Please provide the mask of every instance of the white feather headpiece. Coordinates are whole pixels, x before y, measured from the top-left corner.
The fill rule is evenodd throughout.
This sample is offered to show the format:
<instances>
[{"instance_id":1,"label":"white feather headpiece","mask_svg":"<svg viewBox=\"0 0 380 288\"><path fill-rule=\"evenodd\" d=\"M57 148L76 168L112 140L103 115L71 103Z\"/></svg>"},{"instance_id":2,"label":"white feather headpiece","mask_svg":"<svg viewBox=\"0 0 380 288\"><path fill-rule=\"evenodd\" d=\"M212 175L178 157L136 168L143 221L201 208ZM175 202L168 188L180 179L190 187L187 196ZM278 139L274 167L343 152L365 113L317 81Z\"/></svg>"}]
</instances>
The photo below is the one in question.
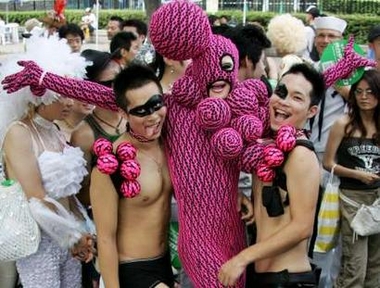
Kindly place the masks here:
<instances>
[{"instance_id":1,"label":"white feather headpiece","mask_svg":"<svg viewBox=\"0 0 380 288\"><path fill-rule=\"evenodd\" d=\"M86 73L85 68L89 63L77 53L71 53L70 47L66 43L65 39L60 40L55 37L45 38L43 37L33 36L27 41L26 52L23 54L12 54L0 63L0 82L7 76L21 71L23 68L17 64L17 61L24 60L31 60L35 62L41 67L43 71L50 72L61 76L65 76L83 79ZM7 129L10 123L19 120L25 116L28 110L28 104L40 105L41 103L48 105L57 99L57 94L49 90L41 97L37 97L31 93L30 88L26 87L14 93L8 94L0 84L0 145L2 145L3 139Z\"/></svg>"}]
</instances>

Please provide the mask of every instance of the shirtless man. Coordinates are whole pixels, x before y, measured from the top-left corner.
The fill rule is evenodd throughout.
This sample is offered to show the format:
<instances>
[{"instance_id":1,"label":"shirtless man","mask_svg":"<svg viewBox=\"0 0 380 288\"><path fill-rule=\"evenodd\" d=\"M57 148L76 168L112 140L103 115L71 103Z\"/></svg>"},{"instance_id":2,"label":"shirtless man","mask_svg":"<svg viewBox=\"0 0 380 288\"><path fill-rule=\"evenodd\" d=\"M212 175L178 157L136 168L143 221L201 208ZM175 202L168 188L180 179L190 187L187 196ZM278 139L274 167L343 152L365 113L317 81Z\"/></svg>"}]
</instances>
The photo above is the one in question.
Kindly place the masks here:
<instances>
[{"instance_id":1,"label":"shirtless man","mask_svg":"<svg viewBox=\"0 0 380 288\"><path fill-rule=\"evenodd\" d=\"M140 193L135 197L129 198L124 197L120 189L120 174L117 172L111 175L102 174L96 166L93 170L91 178L90 194L97 231L100 269L106 288L119 287L145 288L152 287L173 287L173 276L171 268L170 257L167 247L167 231L170 215L170 202L172 190L172 186L160 136L167 110L164 104L162 96L162 89L158 79L150 69L142 66L131 66L122 71L116 78L114 82L114 89L118 106L128 121L129 130L113 143L114 152L121 143L130 142L137 150L136 159L141 168L141 173L137 180L141 187Z\"/></svg>"},{"instance_id":2,"label":"shirtless man","mask_svg":"<svg viewBox=\"0 0 380 288\"><path fill-rule=\"evenodd\" d=\"M221 267L218 278L223 285L234 285L249 263L255 263L255 287L317 287L317 280L310 265L307 253L308 240L312 233L319 186L319 165L311 143L304 134L302 130L307 120L318 112L317 106L324 92L324 85L322 76L310 67L304 64L299 64L294 66L283 76L270 100L269 104L271 128L275 133L283 125L291 125L297 129L297 145L286 156L282 165L275 172L287 177L280 179L275 178L272 183L264 183L254 174L253 197L255 219L257 226L257 243L245 249L228 261ZM276 215L268 216L274 212L263 205L263 197L265 188L272 188L268 193L274 193L273 188L277 189L279 197L277 204L283 212Z\"/></svg>"}]
</instances>

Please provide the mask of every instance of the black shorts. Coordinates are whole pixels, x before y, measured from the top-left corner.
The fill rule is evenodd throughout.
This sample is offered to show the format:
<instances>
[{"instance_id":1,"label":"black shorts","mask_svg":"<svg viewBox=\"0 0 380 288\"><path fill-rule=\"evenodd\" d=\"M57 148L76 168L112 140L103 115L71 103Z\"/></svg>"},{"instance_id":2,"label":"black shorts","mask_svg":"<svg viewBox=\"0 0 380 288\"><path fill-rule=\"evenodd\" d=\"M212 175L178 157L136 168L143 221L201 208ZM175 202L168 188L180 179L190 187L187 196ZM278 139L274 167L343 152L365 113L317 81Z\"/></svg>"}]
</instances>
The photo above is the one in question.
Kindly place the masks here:
<instances>
[{"instance_id":1,"label":"black shorts","mask_svg":"<svg viewBox=\"0 0 380 288\"><path fill-rule=\"evenodd\" d=\"M318 286L318 278L314 271L303 272L299 273L290 273L286 270L278 272L254 273L254 287L261 288L297 288L302 287L313 288Z\"/></svg>"},{"instance_id":2,"label":"black shorts","mask_svg":"<svg viewBox=\"0 0 380 288\"><path fill-rule=\"evenodd\" d=\"M170 253L168 252L163 256L153 258L136 260L120 262L119 267L119 276L120 288L152 288L156 286L160 283L164 283L170 287L174 287L174 278L171 265Z\"/></svg>"}]
</instances>

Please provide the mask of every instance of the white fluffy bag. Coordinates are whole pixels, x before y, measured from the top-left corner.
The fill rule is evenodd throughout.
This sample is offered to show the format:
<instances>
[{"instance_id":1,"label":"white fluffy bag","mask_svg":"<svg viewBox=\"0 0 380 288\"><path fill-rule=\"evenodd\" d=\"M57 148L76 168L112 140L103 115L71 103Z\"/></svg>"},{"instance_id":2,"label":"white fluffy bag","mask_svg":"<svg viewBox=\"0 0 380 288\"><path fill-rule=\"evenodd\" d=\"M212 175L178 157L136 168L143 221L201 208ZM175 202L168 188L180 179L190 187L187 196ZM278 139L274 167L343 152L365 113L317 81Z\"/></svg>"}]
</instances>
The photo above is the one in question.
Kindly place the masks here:
<instances>
[{"instance_id":1,"label":"white fluffy bag","mask_svg":"<svg viewBox=\"0 0 380 288\"><path fill-rule=\"evenodd\" d=\"M371 205L360 204L343 195L339 195L341 199L350 205L358 209L353 219L350 224L351 228L353 229L355 233L361 236L367 236L380 233L380 198L376 199Z\"/></svg>"},{"instance_id":2,"label":"white fluffy bag","mask_svg":"<svg viewBox=\"0 0 380 288\"><path fill-rule=\"evenodd\" d=\"M19 183L11 180L5 180L0 185L0 262L13 261L31 255L37 251L40 241L41 236L39 227L37 223L32 217L27 199Z\"/></svg>"}]
</instances>

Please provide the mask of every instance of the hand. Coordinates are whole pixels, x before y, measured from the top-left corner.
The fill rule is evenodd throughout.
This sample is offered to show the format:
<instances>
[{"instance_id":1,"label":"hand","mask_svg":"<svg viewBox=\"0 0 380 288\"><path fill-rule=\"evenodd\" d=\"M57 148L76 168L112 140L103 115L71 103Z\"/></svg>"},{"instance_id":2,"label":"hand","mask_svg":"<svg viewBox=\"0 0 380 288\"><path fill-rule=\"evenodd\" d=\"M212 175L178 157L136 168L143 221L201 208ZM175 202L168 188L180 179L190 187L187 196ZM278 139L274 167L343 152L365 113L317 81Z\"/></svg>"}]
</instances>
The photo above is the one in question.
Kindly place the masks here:
<instances>
[{"instance_id":1,"label":"hand","mask_svg":"<svg viewBox=\"0 0 380 288\"><path fill-rule=\"evenodd\" d=\"M43 71L37 64L32 61L19 61L16 63L25 68L19 72L15 73L4 78L2 82L3 86L3 89L9 93L13 93L25 87L29 86L32 93L37 96L41 96L45 93L46 89L39 85L40 78L43 72Z\"/></svg>"},{"instance_id":2,"label":"hand","mask_svg":"<svg viewBox=\"0 0 380 288\"><path fill-rule=\"evenodd\" d=\"M245 266L242 262L239 257L239 255L237 255L222 265L218 274L218 278L222 285L226 286L231 286L235 285L240 276L242 275L246 267Z\"/></svg>"},{"instance_id":3,"label":"hand","mask_svg":"<svg viewBox=\"0 0 380 288\"><path fill-rule=\"evenodd\" d=\"M94 242L95 240L92 234L83 234L81 238L74 246L71 250L72 256L79 260L87 263L91 261L95 255L96 254L96 250L94 247Z\"/></svg>"},{"instance_id":4,"label":"hand","mask_svg":"<svg viewBox=\"0 0 380 288\"><path fill-rule=\"evenodd\" d=\"M242 214L242 215L241 219L246 222L247 225L252 224L254 221L254 217L253 206L249 198L242 193L238 193L237 210L238 212Z\"/></svg>"},{"instance_id":5,"label":"hand","mask_svg":"<svg viewBox=\"0 0 380 288\"><path fill-rule=\"evenodd\" d=\"M375 174L363 171L357 171L358 175L358 179L362 182L368 185L374 184L372 183L379 180L380 180L380 176L379 176Z\"/></svg>"}]
</instances>

